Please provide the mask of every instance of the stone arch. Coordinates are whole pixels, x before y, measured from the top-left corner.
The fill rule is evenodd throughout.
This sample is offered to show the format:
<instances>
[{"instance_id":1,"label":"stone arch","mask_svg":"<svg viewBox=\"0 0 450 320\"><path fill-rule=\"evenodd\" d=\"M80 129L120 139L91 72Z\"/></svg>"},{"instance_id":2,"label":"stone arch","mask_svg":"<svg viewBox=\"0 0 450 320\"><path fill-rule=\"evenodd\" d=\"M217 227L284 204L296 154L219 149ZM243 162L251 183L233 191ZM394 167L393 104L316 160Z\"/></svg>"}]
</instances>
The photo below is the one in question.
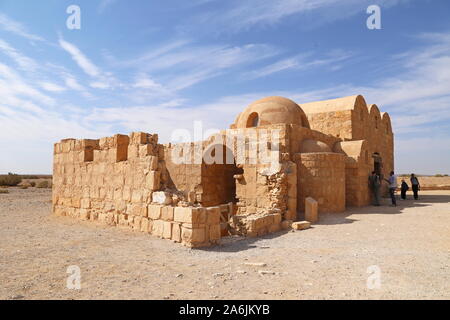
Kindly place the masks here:
<instances>
[{"instance_id":1,"label":"stone arch","mask_svg":"<svg viewBox=\"0 0 450 320\"><path fill-rule=\"evenodd\" d=\"M383 112L382 114L381 112L382 124L386 134L392 134L392 129L391 120L389 115L387 112Z\"/></svg>"},{"instance_id":2,"label":"stone arch","mask_svg":"<svg viewBox=\"0 0 450 320\"><path fill-rule=\"evenodd\" d=\"M248 128L253 127L257 127L259 124L259 116L257 112L253 112L248 116L247 121L246 127Z\"/></svg>"},{"instance_id":3,"label":"stone arch","mask_svg":"<svg viewBox=\"0 0 450 320\"><path fill-rule=\"evenodd\" d=\"M371 124L371 128L372 127L376 130L378 130L380 128L381 124L381 115L378 107L374 104L371 104L369 108L370 111L369 112Z\"/></svg>"}]
</instances>

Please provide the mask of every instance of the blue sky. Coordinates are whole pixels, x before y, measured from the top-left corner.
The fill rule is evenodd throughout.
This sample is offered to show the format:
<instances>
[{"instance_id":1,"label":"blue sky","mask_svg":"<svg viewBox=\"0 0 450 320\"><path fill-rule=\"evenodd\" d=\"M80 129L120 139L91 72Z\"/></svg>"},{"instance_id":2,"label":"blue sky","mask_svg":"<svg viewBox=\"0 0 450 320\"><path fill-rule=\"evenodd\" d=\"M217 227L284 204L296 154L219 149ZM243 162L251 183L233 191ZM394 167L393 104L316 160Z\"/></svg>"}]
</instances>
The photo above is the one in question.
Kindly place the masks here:
<instances>
[{"instance_id":1,"label":"blue sky","mask_svg":"<svg viewBox=\"0 0 450 320\"><path fill-rule=\"evenodd\" d=\"M192 130L194 121L202 121L204 129L227 128L241 109L253 101L265 96L281 95L300 103L362 93L368 103L374 103L391 115L395 134L396 170L400 173L413 172L427 174L450 173L450 2L446 0L276 0L174 0L168 1L80 0L76 1L48 0L42 1L0 0L0 173L51 173L53 143L64 138L98 138L120 132L144 131L159 134L162 142L170 141L172 131L180 127ZM374 4L381 6L381 30L370 30L366 27L367 7ZM74 4L81 8L81 30L68 30L66 7Z\"/></svg>"}]
</instances>

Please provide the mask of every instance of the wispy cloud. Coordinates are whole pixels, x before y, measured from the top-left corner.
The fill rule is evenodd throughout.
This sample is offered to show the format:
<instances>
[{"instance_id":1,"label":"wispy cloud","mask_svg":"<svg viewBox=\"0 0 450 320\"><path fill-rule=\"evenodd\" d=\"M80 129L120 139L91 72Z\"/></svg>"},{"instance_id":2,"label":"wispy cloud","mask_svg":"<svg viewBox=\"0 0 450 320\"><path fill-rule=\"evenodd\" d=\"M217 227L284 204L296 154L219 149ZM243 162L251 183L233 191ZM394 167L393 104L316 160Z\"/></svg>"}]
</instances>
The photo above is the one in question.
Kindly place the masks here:
<instances>
[{"instance_id":1,"label":"wispy cloud","mask_svg":"<svg viewBox=\"0 0 450 320\"><path fill-rule=\"evenodd\" d=\"M71 55L72 58L85 73L92 77L96 77L100 75L100 71L98 67L91 62L76 46L60 38L59 41L60 46Z\"/></svg>"},{"instance_id":2,"label":"wispy cloud","mask_svg":"<svg viewBox=\"0 0 450 320\"><path fill-rule=\"evenodd\" d=\"M364 12L369 5L374 4L372 0L279 0L275 1L271 0L260 0L248 1L233 0L224 2L219 5L217 10L200 14L182 28L195 28L199 25L203 26L208 25L207 32L235 32L248 30L249 28L276 24L285 19L295 15L300 15L307 18L307 23L302 23L298 28L308 28L328 23L355 15L359 12ZM391 7L400 3L408 2L410 0L379 0L376 4L386 8Z\"/></svg>"},{"instance_id":3,"label":"wispy cloud","mask_svg":"<svg viewBox=\"0 0 450 320\"><path fill-rule=\"evenodd\" d=\"M6 31L11 32L26 39L34 41L45 41L43 38L37 35L30 33L27 29L23 24L12 19L6 15L2 13L0 13L0 28Z\"/></svg>"},{"instance_id":4,"label":"wispy cloud","mask_svg":"<svg viewBox=\"0 0 450 320\"><path fill-rule=\"evenodd\" d=\"M314 58L314 53L311 52L294 56L277 61L262 68L245 73L244 76L247 79L253 79L257 78L264 77L280 72L288 70L292 71L295 70L305 70L310 68L331 65L333 69L339 66L335 63L341 62L351 57L353 53L337 50L321 58Z\"/></svg>"},{"instance_id":5,"label":"wispy cloud","mask_svg":"<svg viewBox=\"0 0 450 320\"><path fill-rule=\"evenodd\" d=\"M32 59L26 56L14 48L8 43L0 38L0 51L11 58L21 69L29 71L33 71L37 69L38 64Z\"/></svg>"},{"instance_id":6,"label":"wispy cloud","mask_svg":"<svg viewBox=\"0 0 450 320\"><path fill-rule=\"evenodd\" d=\"M66 88L51 82L41 82L40 85L42 88L43 89L50 92L61 92L66 91Z\"/></svg>"}]
</instances>

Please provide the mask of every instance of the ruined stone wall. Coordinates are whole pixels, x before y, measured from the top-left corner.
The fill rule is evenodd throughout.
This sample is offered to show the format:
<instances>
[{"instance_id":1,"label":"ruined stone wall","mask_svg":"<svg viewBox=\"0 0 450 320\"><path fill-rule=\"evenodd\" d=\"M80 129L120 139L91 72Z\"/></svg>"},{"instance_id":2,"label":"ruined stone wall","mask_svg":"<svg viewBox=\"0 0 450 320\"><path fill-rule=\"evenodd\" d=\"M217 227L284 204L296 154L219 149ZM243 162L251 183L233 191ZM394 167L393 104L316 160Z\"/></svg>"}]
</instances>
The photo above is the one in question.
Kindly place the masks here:
<instances>
[{"instance_id":1,"label":"ruined stone wall","mask_svg":"<svg viewBox=\"0 0 450 320\"><path fill-rule=\"evenodd\" d=\"M189 206L185 199L174 201L177 195L161 189L169 184L168 177L174 173L169 174L165 165L163 146L157 143L157 136L144 133L133 133L129 136L118 135L97 140L83 140L67 139L55 144L54 151L53 194L53 214L86 220L97 221L101 223L148 233L193 247L216 243L220 238L220 207L205 208Z\"/></svg>"},{"instance_id":2,"label":"ruined stone wall","mask_svg":"<svg viewBox=\"0 0 450 320\"><path fill-rule=\"evenodd\" d=\"M346 193L345 186L345 160L346 156L338 153L298 153L293 156L297 165L298 179L298 187L297 191L298 203L300 211L304 211L304 202L307 197L311 197L319 202L319 212L341 212L345 210L345 197Z\"/></svg>"}]
</instances>

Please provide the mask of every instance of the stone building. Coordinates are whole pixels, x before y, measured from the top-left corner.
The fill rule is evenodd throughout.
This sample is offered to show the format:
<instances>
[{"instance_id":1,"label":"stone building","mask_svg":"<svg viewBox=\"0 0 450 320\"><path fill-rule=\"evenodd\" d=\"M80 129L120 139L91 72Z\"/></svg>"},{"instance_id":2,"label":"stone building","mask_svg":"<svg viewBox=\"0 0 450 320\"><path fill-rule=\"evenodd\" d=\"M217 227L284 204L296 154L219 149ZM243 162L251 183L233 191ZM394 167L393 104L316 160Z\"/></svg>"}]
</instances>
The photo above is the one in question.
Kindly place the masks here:
<instances>
[{"instance_id":1,"label":"stone building","mask_svg":"<svg viewBox=\"0 0 450 320\"><path fill-rule=\"evenodd\" d=\"M374 170L385 176L394 168L393 136L390 118L387 113L381 113L376 105L367 105L363 96L354 96L299 105L284 97L267 97L251 104L239 114L229 129L223 130L204 141L173 144L158 144L158 135L138 132L92 140L65 139L54 145L53 200L54 214L89 220L148 233L193 247L205 246L218 243L222 237L230 235L257 236L277 231L295 221L304 218L306 197L317 200L319 212L343 212L347 206L364 206L371 202L367 176Z\"/></svg>"}]
</instances>

